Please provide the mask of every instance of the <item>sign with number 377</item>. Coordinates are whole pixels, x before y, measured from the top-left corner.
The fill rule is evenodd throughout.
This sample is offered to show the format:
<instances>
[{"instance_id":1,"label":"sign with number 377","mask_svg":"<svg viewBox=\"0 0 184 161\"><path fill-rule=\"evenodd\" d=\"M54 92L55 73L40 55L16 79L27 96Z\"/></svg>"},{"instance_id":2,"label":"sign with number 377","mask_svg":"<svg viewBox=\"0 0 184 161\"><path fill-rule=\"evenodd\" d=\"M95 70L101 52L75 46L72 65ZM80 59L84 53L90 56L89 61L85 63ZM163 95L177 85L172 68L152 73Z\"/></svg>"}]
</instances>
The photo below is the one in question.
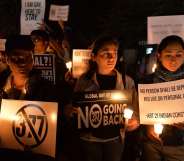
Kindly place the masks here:
<instances>
[{"instance_id":1,"label":"sign with number 377","mask_svg":"<svg viewBox=\"0 0 184 161\"><path fill-rule=\"evenodd\" d=\"M33 152L48 155L55 157L56 134L57 116L57 103L53 102L28 101L24 100L15 100L3 99L1 105L1 114L0 121L1 131L0 129L1 142L0 147L21 150L29 150Z\"/></svg>"}]
</instances>

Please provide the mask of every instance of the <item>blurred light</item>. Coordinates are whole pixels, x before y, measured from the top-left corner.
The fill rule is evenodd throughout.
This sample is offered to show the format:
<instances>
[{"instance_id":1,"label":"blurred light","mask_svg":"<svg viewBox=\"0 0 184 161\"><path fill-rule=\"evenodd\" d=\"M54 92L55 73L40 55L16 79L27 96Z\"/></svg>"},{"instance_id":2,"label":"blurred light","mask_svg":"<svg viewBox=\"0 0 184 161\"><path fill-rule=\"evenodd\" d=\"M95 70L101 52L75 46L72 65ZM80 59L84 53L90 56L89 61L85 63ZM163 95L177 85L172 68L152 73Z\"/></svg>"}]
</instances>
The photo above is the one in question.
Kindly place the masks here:
<instances>
[{"instance_id":1,"label":"blurred light","mask_svg":"<svg viewBox=\"0 0 184 161\"><path fill-rule=\"evenodd\" d=\"M153 52L153 48L151 47L146 49L146 54L151 54Z\"/></svg>"},{"instance_id":2,"label":"blurred light","mask_svg":"<svg viewBox=\"0 0 184 161\"><path fill-rule=\"evenodd\" d=\"M155 71L157 67L157 64L155 64L157 63L153 64L152 68L152 72L156 72Z\"/></svg>"},{"instance_id":3,"label":"blurred light","mask_svg":"<svg viewBox=\"0 0 184 161\"><path fill-rule=\"evenodd\" d=\"M159 135L160 134L162 133L163 129L163 125L159 123L155 123L157 124L154 124L154 132Z\"/></svg>"},{"instance_id":4,"label":"blurred light","mask_svg":"<svg viewBox=\"0 0 184 161\"><path fill-rule=\"evenodd\" d=\"M66 66L69 70L70 71L72 67L72 61L70 61L66 63Z\"/></svg>"},{"instance_id":5,"label":"blurred light","mask_svg":"<svg viewBox=\"0 0 184 161\"><path fill-rule=\"evenodd\" d=\"M54 123L57 119L57 114L56 113L52 113L51 115L51 119Z\"/></svg>"},{"instance_id":6,"label":"blurred light","mask_svg":"<svg viewBox=\"0 0 184 161\"><path fill-rule=\"evenodd\" d=\"M125 108L124 111L124 118L129 119L132 117L133 111L133 110L129 108Z\"/></svg>"},{"instance_id":7,"label":"blurred light","mask_svg":"<svg viewBox=\"0 0 184 161\"><path fill-rule=\"evenodd\" d=\"M120 100L124 98L125 98L124 94L120 93L112 93L111 98L114 100Z\"/></svg>"}]
</instances>

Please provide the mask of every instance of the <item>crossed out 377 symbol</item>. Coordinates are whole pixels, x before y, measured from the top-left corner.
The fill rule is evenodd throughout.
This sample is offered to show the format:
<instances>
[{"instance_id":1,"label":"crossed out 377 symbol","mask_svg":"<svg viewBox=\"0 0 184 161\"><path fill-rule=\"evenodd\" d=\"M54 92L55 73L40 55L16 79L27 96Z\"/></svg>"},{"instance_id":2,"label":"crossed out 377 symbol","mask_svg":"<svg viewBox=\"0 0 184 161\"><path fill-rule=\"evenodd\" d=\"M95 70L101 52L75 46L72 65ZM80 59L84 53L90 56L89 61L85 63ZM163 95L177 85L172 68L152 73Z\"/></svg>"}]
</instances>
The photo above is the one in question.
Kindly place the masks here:
<instances>
[{"instance_id":1,"label":"crossed out 377 symbol","mask_svg":"<svg viewBox=\"0 0 184 161\"><path fill-rule=\"evenodd\" d=\"M43 109L39 106L35 104L28 104L20 108L16 114L16 118L13 122L13 133L17 141L23 146L29 148L33 148L41 144L44 140L47 134L48 128L48 123L46 114Z\"/></svg>"}]
</instances>

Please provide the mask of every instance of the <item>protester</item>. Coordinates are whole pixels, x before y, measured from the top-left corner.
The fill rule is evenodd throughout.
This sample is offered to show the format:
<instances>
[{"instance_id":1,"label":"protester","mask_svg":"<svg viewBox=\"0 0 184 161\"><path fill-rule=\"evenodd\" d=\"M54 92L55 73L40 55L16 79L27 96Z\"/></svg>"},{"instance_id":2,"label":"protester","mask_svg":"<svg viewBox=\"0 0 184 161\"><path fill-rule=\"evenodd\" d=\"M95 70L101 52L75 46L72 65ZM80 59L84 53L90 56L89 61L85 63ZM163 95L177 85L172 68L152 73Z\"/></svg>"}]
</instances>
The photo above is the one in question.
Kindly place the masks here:
<instances>
[{"instance_id":1,"label":"protester","mask_svg":"<svg viewBox=\"0 0 184 161\"><path fill-rule=\"evenodd\" d=\"M142 161L183 161L184 159L184 122L183 122L171 125L164 125L164 128L162 133L159 137L154 131L154 129L152 125L146 126L145 132L145 136L143 144L142 159ZM156 71L152 74L147 76L142 80L141 79L140 83L156 83L167 82L182 79L184 78L184 42L182 38L178 36L174 35L171 35L164 38L163 38L158 47L158 62Z\"/></svg>"},{"instance_id":2,"label":"protester","mask_svg":"<svg viewBox=\"0 0 184 161\"><path fill-rule=\"evenodd\" d=\"M133 80L129 77L125 75L125 80L123 80L121 75L115 68L116 63L117 61L119 42L111 36L105 35L98 38L95 42L92 51L92 59L91 66L88 72L82 75L77 82L74 91L77 92L93 91L118 89L119 90L127 89L131 89L135 91L134 84ZM81 160L90 161L120 161L123 149L123 145L120 138L120 128L115 127L109 128L103 127L105 128L95 130L95 134L93 130L88 132L80 133L80 142L83 159L82 157ZM133 118L129 120L127 130L133 130L138 127L137 110L135 105L134 114L135 114ZM73 107L70 115L78 112L78 109ZM135 104L137 103L136 98L134 98ZM134 92L132 97L136 96Z\"/></svg>"},{"instance_id":3,"label":"protester","mask_svg":"<svg viewBox=\"0 0 184 161\"><path fill-rule=\"evenodd\" d=\"M56 95L55 87L45 80L39 76L35 70L33 70L33 53L34 45L30 37L30 36L17 35L13 35L8 37L5 46L5 55L6 59L9 69L6 73L0 76L0 99L12 99L21 100L40 101L59 102ZM29 160L27 161L36 160L40 160L38 161L45 160L52 160L45 156L45 157L41 155L37 155L31 152L21 152L16 150L0 149L0 160L15 160L15 158L19 160Z\"/></svg>"},{"instance_id":4,"label":"protester","mask_svg":"<svg viewBox=\"0 0 184 161\"><path fill-rule=\"evenodd\" d=\"M65 73L67 72L66 63L63 56L59 57L58 58L58 54L57 54L59 51L56 52L55 49L56 48L52 49L53 44L57 44L56 40L51 37L54 35L50 36L46 31L42 30L33 30L31 33L31 38L35 45L34 50L34 54L54 54L55 56L55 84L58 86L60 86L64 84L65 82ZM52 45L51 47L50 44L52 44Z\"/></svg>"},{"instance_id":5,"label":"protester","mask_svg":"<svg viewBox=\"0 0 184 161\"><path fill-rule=\"evenodd\" d=\"M34 54L43 54L47 53L47 50L49 46L49 36L47 32L43 30L33 30L30 35L31 35L32 40L35 46L34 47Z\"/></svg>"}]
</instances>

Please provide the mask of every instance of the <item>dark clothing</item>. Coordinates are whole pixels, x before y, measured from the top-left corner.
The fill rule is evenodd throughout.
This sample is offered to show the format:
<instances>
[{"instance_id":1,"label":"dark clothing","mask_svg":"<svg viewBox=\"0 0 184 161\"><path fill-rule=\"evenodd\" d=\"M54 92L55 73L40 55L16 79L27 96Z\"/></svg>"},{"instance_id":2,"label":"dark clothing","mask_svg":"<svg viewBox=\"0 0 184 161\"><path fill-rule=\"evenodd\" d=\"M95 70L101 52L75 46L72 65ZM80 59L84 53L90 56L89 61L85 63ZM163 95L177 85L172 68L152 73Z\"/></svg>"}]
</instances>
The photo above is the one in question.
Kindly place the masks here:
<instances>
[{"instance_id":1,"label":"dark clothing","mask_svg":"<svg viewBox=\"0 0 184 161\"><path fill-rule=\"evenodd\" d=\"M51 83L44 79L39 76L36 71L34 71L30 73L30 78L28 81L26 90L27 90L24 98L22 99L27 100L45 101L49 101L56 102L58 101L56 96L56 92L54 88L55 88ZM7 70L3 73L2 77L0 74L0 98L8 99L9 98L14 99L16 98L12 98L11 95L6 93L3 89L6 83L8 77L10 76L11 72L8 70Z\"/></svg>"},{"instance_id":2,"label":"dark clothing","mask_svg":"<svg viewBox=\"0 0 184 161\"><path fill-rule=\"evenodd\" d=\"M173 126L168 125L164 125L164 128L162 133L161 136L160 136L163 142L163 145L170 146L175 146L184 145L184 131L177 128ZM157 82L157 83L160 82L164 82L164 80L159 77L157 77L157 73L153 74L147 76L141 81L140 82L140 83L149 84Z\"/></svg>"},{"instance_id":3,"label":"dark clothing","mask_svg":"<svg viewBox=\"0 0 184 161\"><path fill-rule=\"evenodd\" d=\"M164 128L161 135L160 136L161 141L160 141L152 135L151 128L152 125L145 125L143 129L143 137L144 141L143 144L142 161L183 161L184 159L184 130L182 130L174 126L170 125L164 125ZM166 69L161 65L160 64L154 74L149 75L144 78L140 83L148 84L151 83L156 83L167 82L182 79L184 79L184 70L183 66L175 72L171 72Z\"/></svg>"},{"instance_id":4,"label":"dark clothing","mask_svg":"<svg viewBox=\"0 0 184 161\"><path fill-rule=\"evenodd\" d=\"M115 88L116 84L116 75L112 76L105 75L97 74L97 80L99 84L100 88L100 90L111 90Z\"/></svg>"},{"instance_id":5,"label":"dark clothing","mask_svg":"<svg viewBox=\"0 0 184 161\"><path fill-rule=\"evenodd\" d=\"M96 129L93 129L92 132L93 136L94 136L98 138L107 139L112 138L118 136L119 136L119 132L120 126L116 126L112 125L111 126L107 126ZM97 74L97 80L99 84L100 90L111 90L115 89L116 85L116 77L117 77L116 75L112 76Z\"/></svg>"}]
</instances>

